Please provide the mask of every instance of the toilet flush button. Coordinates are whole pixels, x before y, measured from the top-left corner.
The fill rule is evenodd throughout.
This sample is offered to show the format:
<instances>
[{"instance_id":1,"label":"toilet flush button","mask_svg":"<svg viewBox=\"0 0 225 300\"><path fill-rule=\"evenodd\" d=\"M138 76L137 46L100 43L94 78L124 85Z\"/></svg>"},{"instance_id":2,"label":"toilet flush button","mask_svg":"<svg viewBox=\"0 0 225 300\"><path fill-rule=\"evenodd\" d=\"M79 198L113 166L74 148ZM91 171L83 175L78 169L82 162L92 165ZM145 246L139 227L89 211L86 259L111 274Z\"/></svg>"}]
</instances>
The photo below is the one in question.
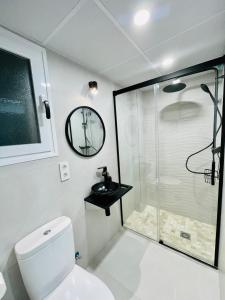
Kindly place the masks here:
<instances>
[{"instance_id":1,"label":"toilet flush button","mask_svg":"<svg viewBox=\"0 0 225 300\"><path fill-rule=\"evenodd\" d=\"M62 182L67 180L70 179L70 176L69 163L66 161L62 162L60 162L59 165L60 177Z\"/></svg>"}]
</instances>

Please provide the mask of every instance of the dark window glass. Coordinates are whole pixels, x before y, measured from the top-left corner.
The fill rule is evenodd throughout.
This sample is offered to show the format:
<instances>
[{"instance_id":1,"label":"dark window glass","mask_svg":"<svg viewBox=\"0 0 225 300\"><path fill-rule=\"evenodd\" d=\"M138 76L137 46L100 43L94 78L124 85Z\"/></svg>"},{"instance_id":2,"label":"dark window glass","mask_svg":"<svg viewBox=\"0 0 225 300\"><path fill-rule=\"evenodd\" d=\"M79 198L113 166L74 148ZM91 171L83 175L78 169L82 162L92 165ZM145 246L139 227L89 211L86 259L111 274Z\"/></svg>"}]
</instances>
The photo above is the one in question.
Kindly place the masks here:
<instances>
[{"instance_id":1,"label":"dark window glass","mask_svg":"<svg viewBox=\"0 0 225 300\"><path fill-rule=\"evenodd\" d=\"M19 56L7 51L0 49L0 146L40 143L40 136L37 116L34 93L30 61L29 59Z\"/></svg>"}]
</instances>

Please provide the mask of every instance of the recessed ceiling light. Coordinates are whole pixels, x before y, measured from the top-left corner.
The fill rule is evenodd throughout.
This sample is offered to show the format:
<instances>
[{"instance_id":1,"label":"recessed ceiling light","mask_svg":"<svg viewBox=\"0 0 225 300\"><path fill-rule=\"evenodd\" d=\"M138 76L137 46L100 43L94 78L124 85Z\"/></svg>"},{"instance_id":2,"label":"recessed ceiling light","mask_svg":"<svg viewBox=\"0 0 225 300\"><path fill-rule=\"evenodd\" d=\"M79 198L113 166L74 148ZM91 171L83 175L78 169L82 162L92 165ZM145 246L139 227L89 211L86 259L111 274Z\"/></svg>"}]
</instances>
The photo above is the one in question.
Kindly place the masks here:
<instances>
[{"instance_id":1,"label":"recessed ceiling light","mask_svg":"<svg viewBox=\"0 0 225 300\"><path fill-rule=\"evenodd\" d=\"M144 9L141 10L140 10L135 14L134 18L134 22L137 26L141 26L147 23L150 17L150 14L148 10Z\"/></svg>"},{"instance_id":2,"label":"recessed ceiling light","mask_svg":"<svg viewBox=\"0 0 225 300\"><path fill-rule=\"evenodd\" d=\"M177 80L173 80L172 84L173 82L173 84L177 84L181 82L181 80L179 79L175 79Z\"/></svg>"},{"instance_id":3,"label":"recessed ceiling light","mask_svg":"<svg viewBox=\"0 0 225 300\"><path fill-rule=\"evenodd\" d=\"M172 58L168 58L166 59L162 62L162 66L166 68L171 66L173 64L174 60Z\"/></svg>"}]
</instances>

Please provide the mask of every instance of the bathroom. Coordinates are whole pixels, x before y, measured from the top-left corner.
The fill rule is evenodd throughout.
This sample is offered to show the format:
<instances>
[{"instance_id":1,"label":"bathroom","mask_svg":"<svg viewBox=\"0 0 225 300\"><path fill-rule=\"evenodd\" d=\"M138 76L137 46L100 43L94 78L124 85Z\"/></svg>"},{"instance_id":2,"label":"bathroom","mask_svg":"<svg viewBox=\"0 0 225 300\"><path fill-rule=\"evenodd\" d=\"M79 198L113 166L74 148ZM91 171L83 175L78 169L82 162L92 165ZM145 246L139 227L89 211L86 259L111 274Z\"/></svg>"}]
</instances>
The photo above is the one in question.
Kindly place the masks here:
<instances>
[{"instance_id":1,"label":"bathroom","mask_svg":"<svg viewBox=\"0 0 225 300\"><path fill-rule=\"evenodd\" d=\"M217 110L223 115L225 47L225 0L172 1L132 0L78 0L54 1L14 0L0 2L0 186L0 297L4 300L51 299L142 300L187 300L225 300L225 211L223 187L224 134L225 126ZM37 282L26 283L27 275L19 263L19 245L29 235L50 222L64 216L64 222L71 222L75 247L71 251L77 268L84 277L78 275L72 291L67 286L62 294L57 296L57 284L41 296L32 296L32 286L38 286ZM92 201L93 185L108 181L118 183L123 190L119 197L106 196L98 201ZM212 160L212 145L198 156L190 157L188 168L204 174L192 174L185 166L188 156L208 145L212 140L219 150L214 157L216 168L213 181L210 171ZM30 105L23 105L23 99L12 99L16 86L24 82L25 75L29 86L29 94L23 94L26 101L30 99ZM85 286L85 279L98 283L89 294ZM17 73L15 61L26 66L26 74ZM174 91L165 92L164 88L179 87L180 83L185 85ZM176 230L183 235L177 241L173 234ZM203 90L207 86L217 101L212 101L210 93ZM191 221L200 231L189 230ZM197 238L197 248L191 241ZM43 278L46 270L39 270ZM104 193L103 184L98 193ZM28 277L35 273L32 268Z\"/></svg>"}]
</instances>

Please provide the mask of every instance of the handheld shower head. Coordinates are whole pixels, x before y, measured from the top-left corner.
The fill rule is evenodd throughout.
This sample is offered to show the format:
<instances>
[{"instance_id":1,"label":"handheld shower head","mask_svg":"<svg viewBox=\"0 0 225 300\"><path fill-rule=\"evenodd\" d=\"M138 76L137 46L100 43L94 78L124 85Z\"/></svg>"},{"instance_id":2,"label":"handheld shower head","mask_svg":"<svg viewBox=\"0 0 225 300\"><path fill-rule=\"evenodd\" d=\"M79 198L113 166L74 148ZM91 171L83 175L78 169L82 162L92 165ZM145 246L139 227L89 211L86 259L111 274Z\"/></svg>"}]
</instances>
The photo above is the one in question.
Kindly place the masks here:
<instances>
[{"instance_id":1,"label":"handheld shower head","mask_svg":"<svg viewBox=\"0 0 225 300\"><path fill-rule=\"evenodd\" d=\"M201 84L200 86L203 91L209 94L210 94L210 91L207 85L205 84Z\"/></svg>"},{"instance_id":2,"label":"handheld shower head","mask_svg":"<svg viewBox=\"0 0 225 300\"><path fill-rule=\"evenodd\" d=\"M218 107L218 98L217 91L218 93L218 88L217 84L215 88L216 89L216 93L215 91L216 96L214 97L208 86L205 84L201 84L200 86L203 91L209 95L214 105L214 112L213 133L213 138L212 142L205 147L196 152L195 152L188 156L186 160L186 169L190 172L196 174L204 174L205 180L205 182L211 182L211 185L215 185L215 181L216 177L218 180L220 173L219 175L220 170L219 163L218 164L218 170L216 170L216 167L215 154L220 155L218 154L221 150L221 147L217 147L216 144L217 135L220 129L221 129L222 121L222 116L220 111ZM211 169L205 169L205 171L204 172L194 171L189 168L188 163L191 157L192 157L204 151L212 146L212 153L213 157L212 158ZM217 114L218 112L220 119L220 123L218 127L217 125Z\"/></svg>"},{"instance_id":3,"label":"handheld shower head","mask_svg":"<svg viewBox=\"0 0 225 300\"><path fill-rule=\"evenodd\" d=\"M200 86L202 90L208 94L209 94L210 97L216 107L217 107L217 101L213 95L212 94L209 88L206 84L201 84Z\"/></svg>"}]
</instances>

